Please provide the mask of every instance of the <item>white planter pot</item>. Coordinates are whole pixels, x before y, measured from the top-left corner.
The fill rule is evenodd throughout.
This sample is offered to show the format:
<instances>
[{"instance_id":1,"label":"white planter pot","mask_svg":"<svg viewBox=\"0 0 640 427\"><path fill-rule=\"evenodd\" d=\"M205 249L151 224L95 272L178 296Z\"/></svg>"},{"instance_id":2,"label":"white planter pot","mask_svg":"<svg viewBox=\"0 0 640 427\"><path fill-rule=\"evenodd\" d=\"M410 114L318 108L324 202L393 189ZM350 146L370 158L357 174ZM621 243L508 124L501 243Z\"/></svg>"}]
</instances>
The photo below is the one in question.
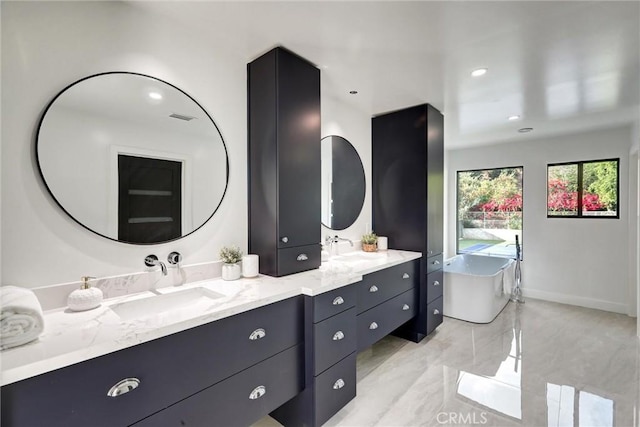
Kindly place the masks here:
<instances>
[{"instance_id":1,"label":"white planter pot","mask_svg":"<svg viewBox=\"0 0 640 427\"><path fill-rule=\"evenodd\" d=\"M230 281L239 279L241 276L241 272L242 272L240 264L236 263L237 264L222 264L222 279Z\"/></svg>"}]
</instances>

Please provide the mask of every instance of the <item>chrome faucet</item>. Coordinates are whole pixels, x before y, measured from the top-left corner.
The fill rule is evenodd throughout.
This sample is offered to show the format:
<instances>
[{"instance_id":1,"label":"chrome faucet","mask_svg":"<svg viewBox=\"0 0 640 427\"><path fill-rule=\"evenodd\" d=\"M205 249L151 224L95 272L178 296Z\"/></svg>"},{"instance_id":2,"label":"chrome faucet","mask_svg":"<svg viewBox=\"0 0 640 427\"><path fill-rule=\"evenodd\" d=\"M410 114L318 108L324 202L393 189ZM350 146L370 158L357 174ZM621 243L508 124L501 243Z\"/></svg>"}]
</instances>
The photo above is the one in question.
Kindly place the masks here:
<instances>
[{"instance_id":1,"label":"chrome faucet","mask_svg":"<svg viewBox=\"0 0 640 427\"><path fill-rule=\"evenodd\" d=\"M164 262L160 261L156 255L151 254L151 255L146 256L144 262L147 267L154 267L159 265L161 269L163 275L165 276L168 274L166 265Z\"/></svg>"},{"instance_id":2,"label":"chrome faucet","mask_svg":"<svg viewBox=\"0 0 640 427\"><path fill-rule=\"evenodd\" d=\"M355 246L354 245L352 240L346 238L342 238L337 235L332 236L328 235L325 239L325 245L329 245L330 254L333 255L333 249L335 244L337 249L337 244L341 241L347 241L349 242L351 247Z\"/></svg>"}]
</instances>

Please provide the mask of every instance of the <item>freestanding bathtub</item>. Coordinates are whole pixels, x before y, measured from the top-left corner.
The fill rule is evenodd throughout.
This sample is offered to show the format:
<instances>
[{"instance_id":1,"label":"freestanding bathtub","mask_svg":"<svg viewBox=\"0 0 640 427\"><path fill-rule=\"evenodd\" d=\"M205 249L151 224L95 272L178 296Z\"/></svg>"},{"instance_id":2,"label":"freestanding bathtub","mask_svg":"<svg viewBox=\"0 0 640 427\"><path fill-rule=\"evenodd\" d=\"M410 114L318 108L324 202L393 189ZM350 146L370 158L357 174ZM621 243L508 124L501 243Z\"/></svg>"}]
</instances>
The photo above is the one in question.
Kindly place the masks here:
<instances>
[{"instance_id":1,"label":"freestanding bathtub","mask_svg":"<svg viewBox=\"0 0 640 427\"><path fill-rule=\"evenodd\" d=\"M499 314L509 301L509 295L505 293L505 289L510 292L513 281L513 273L514 259L468 254L462 254L446 260L443 267L444 275L444 296L443 315L475 323L490 323Z\"/></svg>"}]
</instances>

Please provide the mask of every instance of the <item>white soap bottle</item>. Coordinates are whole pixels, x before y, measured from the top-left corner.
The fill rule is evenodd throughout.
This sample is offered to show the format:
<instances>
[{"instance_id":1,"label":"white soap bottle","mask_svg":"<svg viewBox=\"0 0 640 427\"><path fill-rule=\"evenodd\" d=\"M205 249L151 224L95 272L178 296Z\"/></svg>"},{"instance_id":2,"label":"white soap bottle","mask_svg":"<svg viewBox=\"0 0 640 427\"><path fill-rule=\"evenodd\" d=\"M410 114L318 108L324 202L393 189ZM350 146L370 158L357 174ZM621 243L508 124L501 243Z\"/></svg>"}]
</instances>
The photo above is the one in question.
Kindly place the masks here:
<instances>
[{"instance_id":1,"label":"white soap bottle","mask_svg":"<svg viewBox=\"0 0 640 427\"><path fill-rule=\"evenodd\" d=\"M74 290L68 297L68 308L73 311L85 311L99 306L103 299L103 293L101 289L95 287L91 287L88 281L96 277L86 276L81 277L82 284L80 289Z\"/></svg>"}]
</instances>

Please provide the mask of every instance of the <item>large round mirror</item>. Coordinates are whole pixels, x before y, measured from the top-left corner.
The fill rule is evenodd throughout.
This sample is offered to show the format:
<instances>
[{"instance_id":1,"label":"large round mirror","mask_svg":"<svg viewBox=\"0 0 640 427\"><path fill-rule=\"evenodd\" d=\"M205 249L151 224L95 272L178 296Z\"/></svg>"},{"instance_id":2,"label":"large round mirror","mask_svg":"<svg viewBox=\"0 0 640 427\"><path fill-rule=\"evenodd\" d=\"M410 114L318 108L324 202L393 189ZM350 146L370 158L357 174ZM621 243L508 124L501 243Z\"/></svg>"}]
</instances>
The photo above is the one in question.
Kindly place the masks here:
<instances>
[{"instance_id":1,"label":"large round mirror","mask_svg":"<svg viewBox=\"0 0 640 427\"><path fill-rule=\"evenodd\" d=\"M354 223L362 210L365 194L365 177L362 162L356 150L350 142L343 137L333 135L322 138L321 145L321 210L321 216L322 224L334 230L341 230L345 229Z\"/></svg>"},{"instance_id":2,"label":"large round mirror","mask_svg":"<svg viewBox=\"0 0 640 427\"><path fill-rule=\"evenodd\" d=\"M39 125L36 144L37 161L41 175L50 193L63 210L81 225L94 232L110 239L137 244L161 243L182 237L201 227L215 212L223 199L228 183L228 161L226 147L218 128L206 111L191 97L173 85L153 77L134 73L112 72L87 77L70 85L58 94L47 107Z\"/></svg>"}]
</instances>

